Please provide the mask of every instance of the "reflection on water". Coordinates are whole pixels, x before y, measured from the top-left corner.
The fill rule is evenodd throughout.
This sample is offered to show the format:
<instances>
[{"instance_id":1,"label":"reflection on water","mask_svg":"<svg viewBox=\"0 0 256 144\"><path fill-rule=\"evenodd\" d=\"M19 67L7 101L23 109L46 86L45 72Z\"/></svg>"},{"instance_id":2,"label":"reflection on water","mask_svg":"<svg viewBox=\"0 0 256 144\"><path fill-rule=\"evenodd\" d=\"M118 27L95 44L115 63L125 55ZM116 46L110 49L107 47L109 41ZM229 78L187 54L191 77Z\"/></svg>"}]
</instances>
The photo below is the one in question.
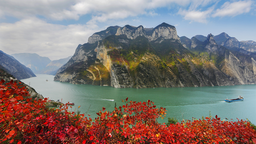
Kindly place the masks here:
<instances>
[{"instance_id":1,"label":"reflection on water","mask_svg":"<svg viewBox=\"0 0 256 144\"><path fill-rule=\"evenodd\" d=\"M256 124L256 104L255 106L256 98L256 85L224 86L226 87L201 87L195 88L191 87L187 88L160 88L136 89L130 88L122 89L118 89L110 87L95 86L89 85L73 85L73 84L57 82L53 81L53 76L49 75L36 75L38 77L21 80L36 89L36 91L44 96L54 100L61 100L64 102L75 102L75 107L82 106L79 110L83 113L92 115L90 117L96 117L96 113L103 107L110 111L114 109L115 104L118 106L123 104L122 99L128 98L133 101L145 101L150 100L154 102L157 107L165 107L167 110L167 117L174 117L179 120L197 118L202 118L202 116L217 115L222 118L234 119L238 118L243 120L247 118L251 121ZM229 98L235 98L240 95L246 99L240 102L228 103L224 102L224 99ZM167 122L166 118L160 122Z\"/></svg>"}]
</instances>

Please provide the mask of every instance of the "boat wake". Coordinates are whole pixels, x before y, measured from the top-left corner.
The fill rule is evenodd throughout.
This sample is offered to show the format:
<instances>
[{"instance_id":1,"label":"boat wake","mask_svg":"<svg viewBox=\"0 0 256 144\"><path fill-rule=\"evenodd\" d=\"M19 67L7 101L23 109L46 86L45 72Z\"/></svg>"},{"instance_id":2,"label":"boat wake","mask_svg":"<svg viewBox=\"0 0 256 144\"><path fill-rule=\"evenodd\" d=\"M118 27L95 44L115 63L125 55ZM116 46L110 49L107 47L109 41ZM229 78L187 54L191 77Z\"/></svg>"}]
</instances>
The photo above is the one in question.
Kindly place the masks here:
<instances>
[{"instance_id":1,"label":"boat wake","mask_svg":"<svg viewBox=\"0 0 256 144\"><path fill-rule=\"evenodd\" d=\"M101 99L99 100L110 101L114 101L114 99Z\"/></svg>"},{"instance_id":2,"label":"boat wake","mask_svg":"<svg viewBox=\"0 0 256 144\"><path fill-rule=\"evenodd\" d=\"M163 107L173 107L188 106L193 106L208 105L215 105L219 103L225 103L225 101L223 101L219 100L219 101L206 102L198 103L180 103L177 105L178 104L174 105L167 105Z\"/></svg>"}]
</instances>

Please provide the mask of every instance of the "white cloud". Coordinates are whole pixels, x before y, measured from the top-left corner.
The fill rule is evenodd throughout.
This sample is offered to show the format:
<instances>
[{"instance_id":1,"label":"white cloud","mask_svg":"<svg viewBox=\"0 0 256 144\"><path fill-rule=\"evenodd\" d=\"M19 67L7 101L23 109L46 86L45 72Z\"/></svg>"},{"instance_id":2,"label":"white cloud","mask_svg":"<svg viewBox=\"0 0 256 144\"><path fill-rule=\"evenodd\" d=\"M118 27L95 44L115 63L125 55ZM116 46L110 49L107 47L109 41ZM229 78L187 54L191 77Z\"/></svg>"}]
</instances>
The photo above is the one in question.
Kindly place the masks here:
<instances>
[{"instance_id":1,"label":"white cloud","mask_svg":"<svg viewBox=\"0 0 256 144\"><path fill-rule=\"evenodd\" d=\"M52 17L51 15L59 12L64 10L72 5L76 1L68 0L1 0L0 3L0 13L2 13L2 16L12 16L18 18L24 18L31 17L39 15L47 17Z\"/></svg>"},{"instance_id":2,"label":"white cloud","mask_svg":"<svg viewBox=\"0 0 256 144\"><path fill-rule=\"evenodd\" d=\"M206 6L214 3L214 4L218 3L219 0L195 0L191 1L189 8L190 11L198 9L200 7L205 7Z\"/></svg>"},{"instance_id":3,"label":"white cloud","mask_svg":"<svg viewBox=\"0 0 256 144\"><path fill-rule=\"evenodd\" d=\"M30 17L41 16L55 20L59 20L70 19L78 20L81 16L89 14L93 17L88 24L94 24L94 25L98 22L104 22L108 20L115 19L122 19L133 16L144 15L151 15L153 16L157 14L154 10L163 7L167 7L174 3L180 6L185 7L189 6L189 9L181 9L178 13L184 16L184 19L200 22L205 22L209 11L207 10L201 10L211 4L217 3L221 0L17 0L0 0L0 17L7 16L11 16L19 18L26 18ZM233 3L227 2L219 9L212 15L213 17L220 16L234 16L243 13L249 12L251 8L252 1L238 1Z\"/></svg>"},{"instance_id":4,"label":"white cloud","mask_svg":"<svg viewBox=\"0 0 256 144\"><path fill-rule=\"evenodd\" d=\"M151 16L153 17L154 16L160 15L154 11L150 11L146 14Z\"/></svg>"},{"instance_id":5,"label":"white cloud","mask_svg":"<svg viewBox=\"0 0 256 144\"><path fill-rule=\"evenodd\" d=\"M221 0L0 0L0 18L7 18L11 16L22 20L15 23L0 23L0 48L7 53L34 52L43 56L47 56L53 59L62 58L73 54L77 45L87 42L88 37L95 32L98 31L98 22L103 23L107 23L112 20L114 21L122 19L122 20L114 24L126 23L124 24L130 23L124 18L135 17L142 15L148 15L155 16L158 8L172 6L178 6L179 11L178 14L182 15L184 19L193 22L207 23L208 18L212 16L233 16L250 11L251 6L253 2L249 1L226 2L221 8L214 12L215 3ZM47 19L58 20L58 21L72 19L77 20L84 15L90 15L91 19L84 25L69 25L67 26L48 23L35 17L39 16ZM207 8L210 4L211 8ZM189 7L186 10L185 7Z\"/></svg>"},{"instance_id":6,"label":"white cloud","mask_svg":"<svg viewBox=\"0 0 256 144\"><path fill-rule=\"evenodd\" d=\"M217 9L215 13L211 16L215 17L220 16L218 17L231 16L235 16L240 14L247 13L251 10L252 2L253 1L239 1L231 3L229 2L225 2L220 9Z\"/></svg>"},{"instance_id":7,"label":"white cloud","mask_svg":"<svg viewBox=\"0 0 256 144\"><path fill-rule=\"evenodd\" d=\"M184 16L183 18L186 20L190 20L192 22L207 23L207 18L209 18L219 0L194 0L190 5L188 9L184 9L180 8L180 11L179 9L178 14ZM209 6L207 5L212 5L210 4L214 4L206 10L202 10L200 9Z\"/></svg>"},{"instance_id":8,"label":"white cloud","mask_svg":"<svg viewBox=\"0 0 256 144\"><path fill-rule=\"evenodd\" d=\"M205 22L205 16L207 11L201 11L196 9L201 6L203 7L208 5L220 1L218 0L72 0L50 0L52 1L44 0L0 0L0 16L12 16L20 18L27 18L33 16L38 16L38 15L55 20L59 20L70 19L78 20L81 16L86 15L92 15L92 19L87 23L93 26L97 24L97 22L106 22L107 20L124 19L130 17L141 15L149 15L154 16L158 15L155 10L162 7L167 7L173 4L177 4L179 6L189 6L188 10L180 10L185 17L183 18L191 20L194 16L195 21L201 22ZM186 12L187 11L187 14L183 14ZM200 19L199 17L203 17Z\"/></svg>"},{"instance_id":9,"label":"white cloud","mask_svg":"<svg viewBox=\"0 0 256 144\"><path fill-rule=\"evenodd\" d=\"M211 12L212 14L213 8L209 8L209 9L205 11L191 10L182 10L180 9L178 13L178 14L183 15L185 20L190 20L191 22L193 21L201 23L205 23L207 22L207 18L210 17Z\"/></svg>"},{"instance_id":10,"label":"white cloud","mask_svg":"<svg viewBox=\"0 0 256 144\"><path fill-rule=\"evenodd\" d=\"M114 18L116 12L120 14L120 15L125 14L121 17L135 16L133 15L147 14L147 11L149 11L175 3L179 5L184 6L191 3L194 3L193 0L0 0L0 16L11 16L19 18L26 18L40 15L42 16L56 20L73 19L77 20L80 16L88 14L92 14L96 17L103 17L103 15L107 15L109 19ZM210 0L198 0L201 1L212 1Z\"/></svg>"},{"instance_id":11,"label":"white cloud","mask_svg":"<svg viewBox=\"0 0 256 144\"><path fill-rule=\"evenodd\" d=\"M76 48L78 44L82 44L87 42L89 36L93 34L96 31L85 25L70 25L66 26L46 23L46 22L36 18L27 18L29 19L24 19L13 24L8 23L4 23L0 24L0 46L3 51L9 54L18 53L37 53L42 56L46 56L52 59L52 60L62 58L73 55Z\"/></svg>"}]
</instances>

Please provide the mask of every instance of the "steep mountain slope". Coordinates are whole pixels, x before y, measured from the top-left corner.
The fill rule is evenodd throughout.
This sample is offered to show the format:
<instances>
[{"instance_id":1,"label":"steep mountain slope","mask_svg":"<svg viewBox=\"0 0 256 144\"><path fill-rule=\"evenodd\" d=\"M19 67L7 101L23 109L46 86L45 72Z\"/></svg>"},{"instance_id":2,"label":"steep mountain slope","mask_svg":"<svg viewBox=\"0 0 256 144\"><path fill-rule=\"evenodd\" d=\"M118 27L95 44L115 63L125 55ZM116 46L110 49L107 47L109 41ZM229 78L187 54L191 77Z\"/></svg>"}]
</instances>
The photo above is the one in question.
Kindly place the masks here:
<instances>
[{"instance_id":1,"label":"steep mountain slope","mask_svg":"<svg viewBox=\"0 0 256 144\"><path fill-rule=\"evenodd\" d=\"M26 67L30 68L33 72L37 74L42 72L41 71L52 61L47 57L42 57L37 54L33 53L20 53L16 54L13 54L12 56L17 59L20 63L24 64Z\"/></svg>"},{"instance_id":2,"label":"steep mountain slope","mask_svg":"<svg viewBox=\"0 0 256 144\"><path fill-rule=\"evenodd\" d=\"M250 52L256 52L256 42L254 41L248 40L250 41L240 41L240 48Z\"/></svg>"},{"instance_id":3,"label":"steep mountain slope","mask_svg":"<svg viewBox=\"0 0 256 144\"><path fill-rule=\"evenodd\" d=\"M209 34L206 42L205 40L203 47L206 49L202 49L202 45L200 46L198 45L193 52L198 53L199 57L200 55L205 57L213 64L224 74L222 78L227 84L224 85L242 84L251 83L255 83L255 79L253 67L255 56L250 56L246 54L238 52L239 51L232 51L228 49L225 47L219 45L215 42L214 38L210 33L210 36ZM219 74L218 77L220 77Z\"/></svg>"},{"instance_id":4,"label":"steep mountain slope","mask_svg":"<svg viewBox=\"0 0 256 144\"><path fill-rule=\"evenodd\" d=\"M17 53L12 55L23 64L32 69L33 72L37 74L46 74L55 75L58 69L65 64L66 64L71 57L51 61L48 57L43 57L37 54L33 53Z\"/></svg>"},{"instance_id":5,"label":"steep mountain slope","mask_svg":"<svg viewBox=\"0 0 256 144\"><path fill-rule=\"evenodd\" d=\"M35 77L35 74L28 68L23 65L13 57L7 54L0 50L0 65L2 69L11 74L18 79L23 79L33 77Z\"/></svg>"},{"instance_id":6,"label":"steep mountain slope","mask_svg":"<svg viewBox=\"0 0 256 144\"><path fill-rule=\"evenodd\" d=\"M239 52L233 53L228 49L217 44L211 34L203 42L194 37L191 40L185 37L179 38L175 27L165 23L162 23L156 27L149 29L142 26L136 27L127 25L123 27L114 27L114 31L108 32L109 28L93 35L87 43L78 46L75 53L69 61L62 67L58 71L54 79L57 81L74 83L75 84L89 84L105 86L111 86L117 88L122 88L131 87L138 88L161 87L183 87L214 86L218 86L242 84L251 84L256 82L255 76L256 64L253 57ZM187 43L180 43L185 41Z\"/></svg>"},{"instance_id":7,"label":"steep mountain slope","mask_svg":"<svg viewBox=\"0 0 256 144\"><path fill-rule=\"evenodd\" d=\"M191 47L191 45L192 41L188 38L186 36L182 36L181 38L180 36L180 40L183 45L183 47L187 48L188 49L192 48Z\"/></svg>"}]
</instances>

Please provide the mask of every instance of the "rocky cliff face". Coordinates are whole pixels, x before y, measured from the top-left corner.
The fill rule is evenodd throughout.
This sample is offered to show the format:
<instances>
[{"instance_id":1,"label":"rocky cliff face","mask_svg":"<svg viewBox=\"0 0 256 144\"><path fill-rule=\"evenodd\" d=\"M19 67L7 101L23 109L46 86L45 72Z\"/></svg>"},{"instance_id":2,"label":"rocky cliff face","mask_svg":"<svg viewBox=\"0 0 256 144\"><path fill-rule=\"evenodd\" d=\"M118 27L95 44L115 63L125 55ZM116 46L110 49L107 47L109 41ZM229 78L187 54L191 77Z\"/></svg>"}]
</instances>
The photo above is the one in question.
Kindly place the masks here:
<instances>
[{"instance_id":1,"label":"rocky cliff face","mask_svg":"<svg viewBox=\"0 0 256 144\"><path fill-rule=\"evenodd\" d=\"M214 38L210 33L207 38L205 47L208 55L211 57L211 61L213 61L220 71L226 75L225 77L229 79L224 80L228 83L222 85L229 85L246 84L250 84L255 83L255 77L253 68L254 62L253 55L246 53L235 51L236 53L234 54L228 49L224 47L219 45L215 42ZM233 38L229 38L226 42L227 44L230 40L234 40ZM246 58L244 57L251 57L251 59ZM201 50L203 49L201 48L197 48Z\"/></svg>"},{"instance_id":2,"label":"rocky cliff face","mask_svg":"<svg viewBox=\"0 0 256 144\"><path fill-rule=\"evenodd\" d=\"M3 69L7 72L11 74L18 79L23 79L33 77L35 77L35 75L30 69L23 65L13 57L1 51L0 52L0 65L2 68Z\"/></svg>"},{"instance_id":3,"label":"rocky cliff face","mask_svg":"<svg viewBox=\"0 0 256 144\"><path fill-rule=\"evenodd\" d=\"M89 37L88 42L90 44L92 44L101 40L102 40L108 36L113 35L115 35L119 26L111 26L109 27L105 30L98 32Z\"/></svg>"},{"instance_id":4,"label":"rocky cliff face","mask_svg":"<svg viewBox=\"0 0 256 144\"><path fill-rule=\"evenodd\" d=\"M225 42L223 46L229 48L240 48L240 43L236 38L232 37L231 37L229 38L225 41Z\"/></svg>"},{"instance_id":5,"label":"rocky cliff face","mask_svg":"<svg viewBox=\"0 0 256 144\"><path fill-rule=\"evenodd\" d=\"M252 40L248 41L241 41L240 44L240 48L250 52L254 52L255 54L256 50L256 42L254 41L250 41Z\"/></svg>"},{"instance_id":6,"label":"rocky cliff face","mask_svg":"<svg viewBox=\"0 0 256 144\"><path fill-rule=\"evenodd\" d=\"M117 29L116 35L126 35L128 39L135 39L139 36L143 36L147 38L150 41L154 41L158 39L159 38L168 39L172 39L179 40L179 37L177 36L177 32L175 27L170 25L166 23L162 23L153 29L144 29L144 27L142 26L136 27L138 28L127 25L125 27L121 28L121 27Z\"/></svg>"},{"instance_id":7,"label":"rocky cliff face","mask_svg":"<svg viewBox=\"0 0 256 144\"><path fill-rule=\"evenodd\" d=\"M61 67L55 77L55 81L68 82L78 84L89 84L105 86L111 86L117 88L126 88L130 87L137 88L168 87L188 87L211 86L219 86L243 84L252 84L256 82L255 74L256 70L256 63L254 57L238 52L234 53L228 49L218 44L210 33L204 42L200 41L195 37L191 39L184 37L178 38L175 27L164 23L156 27L148 29L142 26L134 27L127 25L123 27L112 27L111 31L107 30L96 33L91 37L88 43L78 46L77 50L68 63Z\"/></svg>"}]
</instances>

